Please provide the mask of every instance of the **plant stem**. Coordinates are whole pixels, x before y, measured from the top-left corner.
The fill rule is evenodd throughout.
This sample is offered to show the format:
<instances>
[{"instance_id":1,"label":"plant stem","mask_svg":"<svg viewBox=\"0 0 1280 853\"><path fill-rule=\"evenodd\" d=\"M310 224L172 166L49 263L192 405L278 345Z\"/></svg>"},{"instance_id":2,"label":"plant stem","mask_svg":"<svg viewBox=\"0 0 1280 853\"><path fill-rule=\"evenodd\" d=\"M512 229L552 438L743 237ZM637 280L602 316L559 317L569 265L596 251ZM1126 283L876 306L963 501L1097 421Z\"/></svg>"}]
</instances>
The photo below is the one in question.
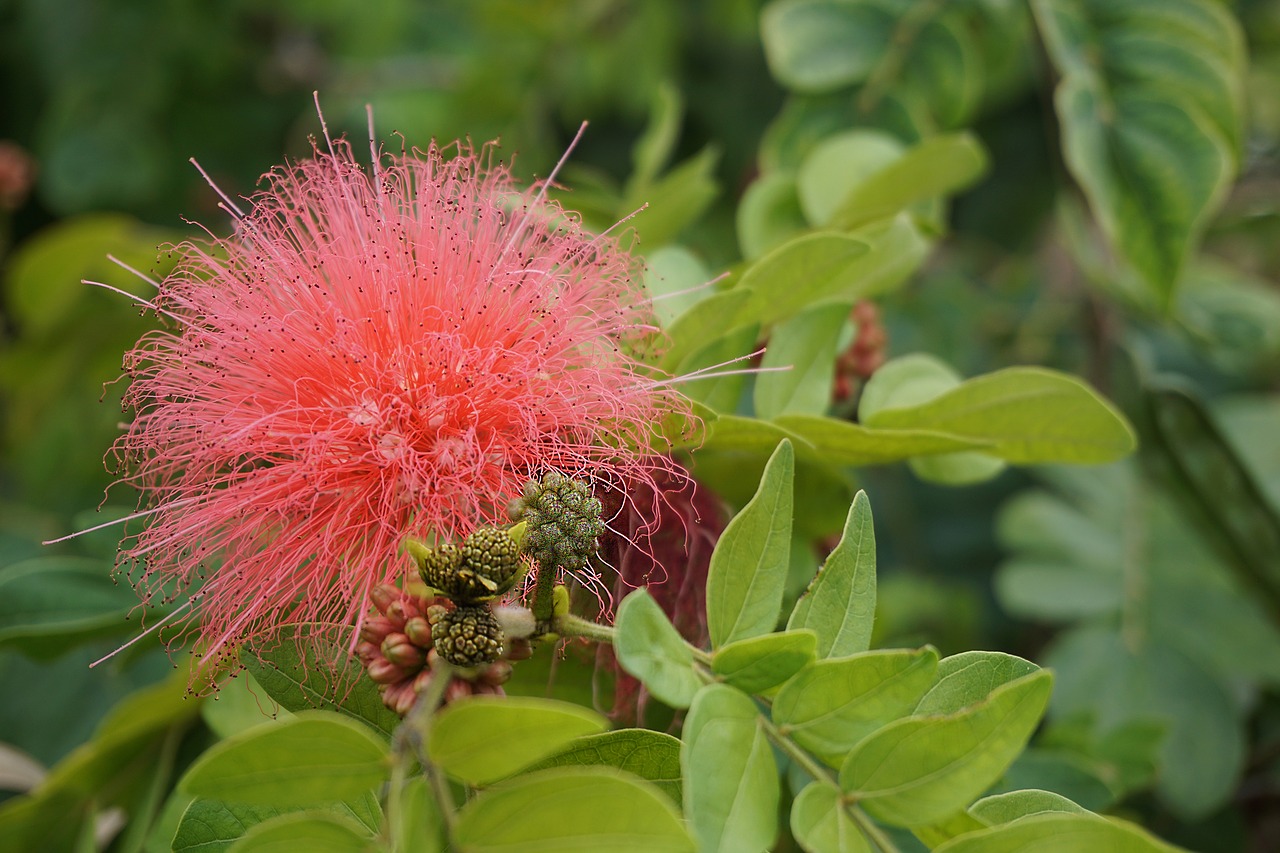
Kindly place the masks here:
<instances>
[{"instance_id":1,"label":"plant stem","mask_svg":"<svg viewBox=\"0 0 1280 853\"><path fill-rule=\"evenodd\" d=\"M393 796L389 799L388 821L393 837L398 831L398 800L406 774L407 758L411 755L418 761L431 786L446 831L449 847L453 848L457 806L446 776L429 760L426 745L437 709L441 706L447 688L453 677L453 668L446 662L437 658L432 666L432 676L401 724L397 729L393 740L395 760L393 765L392 788Z\"/></svg>"},{"instance_id":2,"label":"plant stem","mask_svg":"<svg viewBox=\"0 0 1280 853\"><path fill-rule=\"evenodd\" d=\"M556 583L557 572L554 567L539 566L534 591L532 603L530 609L538 623L548 623L554 615L554 591Z\"/></svg>"},{"instance_id":3,"label":"plant stem","mask_svg":"<svg viewBox=\"0 0 1280 853\"><path fill-rule=\"evenodd\" d=\"M596 642L613 644L616 634L615 629L611 626L605 625L570 614L566 614L555 619L554 624L554 632L563 636L582 637Z\"/></svg>"}]
</instances>

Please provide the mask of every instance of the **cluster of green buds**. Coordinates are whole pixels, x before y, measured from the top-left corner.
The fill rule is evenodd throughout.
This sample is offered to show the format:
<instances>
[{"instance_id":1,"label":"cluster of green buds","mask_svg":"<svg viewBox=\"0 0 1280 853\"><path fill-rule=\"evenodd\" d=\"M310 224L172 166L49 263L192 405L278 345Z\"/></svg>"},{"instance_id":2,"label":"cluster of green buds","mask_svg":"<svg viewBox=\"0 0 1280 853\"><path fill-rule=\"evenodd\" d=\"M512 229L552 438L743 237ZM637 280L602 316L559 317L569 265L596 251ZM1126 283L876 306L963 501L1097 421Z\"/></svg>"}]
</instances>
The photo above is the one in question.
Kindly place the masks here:
<instances>
[{"instance_id":1,"label":"cluster of green buds","mask_svg":"<svg viewBox=\"0 0 1280 853\"><path fill-rule=\"evenodd\" d=\"M378 613L368 618L362 626L356 652L371 679L378 684L381 697L387 707L401 716L407 713L432 677L432 663L438 653L429 614L446 602L443 598L404 592L391 585L381 585L373 589L370 597ZM446 688L445 702L473 694L503 694L501 686L511 675L511 663L495 658L484 665L455 677Z\"/></svg>"},{"instance_id":2,"label":"cluster of green buds","mask_svg":"<svg viewBox=\"0 0 1280 853\"><path fill-rule=\"evenodd\" d=\"M545 570L553 571L559 569L571 573L583 570L596 552L598 539L604 532L601 501L594 497L588 485L555 472L549 472L540 481L531 481L525 487L523 496L512 505L510 512L513 520L527 524L523 549Z\"/></svg>"}]
</instances>

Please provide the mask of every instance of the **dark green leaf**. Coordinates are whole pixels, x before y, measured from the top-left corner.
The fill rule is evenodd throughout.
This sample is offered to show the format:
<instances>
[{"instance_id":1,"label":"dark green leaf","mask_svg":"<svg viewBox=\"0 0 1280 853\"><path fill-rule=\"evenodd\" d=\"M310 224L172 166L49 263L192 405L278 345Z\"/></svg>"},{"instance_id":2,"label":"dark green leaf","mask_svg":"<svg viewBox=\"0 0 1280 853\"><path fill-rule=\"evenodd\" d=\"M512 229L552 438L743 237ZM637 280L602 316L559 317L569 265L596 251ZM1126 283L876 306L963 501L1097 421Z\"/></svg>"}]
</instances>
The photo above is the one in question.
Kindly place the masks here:
<instances>
[{"instance_id":1,"label":"dark green leaf","mask_svg":"<svg viewBox=\"0 0 1280 853\"><path fill-rule=\"evenodd\" d=\"M128 585L119 585L112 578L112 566L106 562L81 557L45 556L22 561L0 569L0 648L13 647L40 659L52 658L87 640L139 630L136 620L130 623L126 617L137 605L137 597ZM157 617L153 614L148 614L148 621Z\"/></svg>"}]
</instances>

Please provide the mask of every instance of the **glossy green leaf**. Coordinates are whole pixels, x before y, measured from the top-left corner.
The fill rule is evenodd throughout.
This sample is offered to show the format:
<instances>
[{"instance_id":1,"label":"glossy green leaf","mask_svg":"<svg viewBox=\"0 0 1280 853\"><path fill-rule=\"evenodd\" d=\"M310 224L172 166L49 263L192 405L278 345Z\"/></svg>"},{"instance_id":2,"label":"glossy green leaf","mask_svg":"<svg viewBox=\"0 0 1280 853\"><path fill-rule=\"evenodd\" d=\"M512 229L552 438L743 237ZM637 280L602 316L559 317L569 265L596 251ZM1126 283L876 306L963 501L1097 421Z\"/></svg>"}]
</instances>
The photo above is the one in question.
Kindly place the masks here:
<instances>
[{"instance_id":1,"label":"glossy green leaf","mask_svg":"<svg viewBox=\"0 0 1280 853\"><path fill-rule=\"evenodd\" d=\"M434 719L428 736L427 749L431 761L448 773L470 784L483 785L504 778L557 751L581 736L599 733L608 728L608 721L593 711L570 703L534 697L495 697L473 696L448 704Z\"/></svg>"},{"instance_id":2,"label":"glossy green leaf","mask_svg":"<svg viewBox=\"0 0 1280 853\"><path fill-rule=\"evenodd\" d=\"M1078 853L1082 851L1106 851L1110 853L1171 853L1176 849L1129 822L1088 814L1045 813L1033 815L999 826L963 835L937 848L934 853Z\"/></svg>"},{"instance_id":3,"label":"glossy green leaf","mask_svg":"<svg viewBox=\"0 0 1280 853\"><path fill-rule=\"evenodd\" d=\"M172 841L172 853L219 853L229 848L250 829L260 823L285 814L295 813L295 808L223 802L219 800L197 798L186 807ZM382 812L376 797L371 791L352 803L338 803L325 808L324 813L342 818L364 828L362 833L367 836L380 830Z\"/></svg>"},{"instance_id":4,"label":"glossy green leaf","mask_svg":"<svg viewBox=\"0 0 1280 853\"><path fill-rule=\"evenodd\" d=\"M783 414L820 414L826 411L831 400L837 348L841 331L848 319L850 306L846 304L818 305L776 325L770 334L768 346L761 362L762 372L756 376L754 388L754 407L758 417L770 419Z\"/></svg>"},{"instance_id":5,"label":"glossy green leaf","mask_svg":"<svg viewBox=\"0 0 1280 853\"><path fill-rule=\"evenodd\" d=\"M628 594L619 606L615 620L614 651L622 668L640 680L656 698L675 708L687 708L703 682L693 670L693 652L646 589L638 589Z\"/></svg>"},{"instance_id":6,"label":"glossy green leaf","mask_svg":"<svg viewBox=\"0 0 1280 853\"><path fill-rule=\"evenodd\" d=\"M859 128L829 136L814 147L801 166L797 179L797 189L804 214L813 225L821 227L829 225L846 200L862 185L903 156L906 147L891 134L875 129ZM842 222L835 227L852 227L858 223L847 225Z\"/></svg>"},{"instance_id":7,"label":"glossy green leaf","mask_svg":"<svg viewBox=\"0 0 1280 853\"><path fill-rule=\"evenodd\" d=\"M454 835L460 849L473 853L501 853L518 849L524 853L556 853L569 850L606 850L624 853L692 853L696 848L675 808L657 788L633 776L607 768L578 767L546 770L521 776L477 796L459 812Z\"/></svg>"},{"instance_id":8,"label":"glossy green leaf","mask_svg":"<svg viewBox=\"0 0 1280 853\"><path fill-rule=\"evenodd\" d=\"M980 143L969 133L929 137L855 186L832 213L831 224L839 228L855 228L866 223L894 215L914 203L934 197L953 193L974 183L987 169L986 154Z\"/></svg>"},{"instance_id":9,"label":"glossy green leaf","mask_svg":"<svg viewBox=\"0 0 1280 853\"><path fill-rule=\"evenodd\" d=\"M780 442L767 464L756 495L728 524L716 544L709 566L707 584L707 604L708 630L714 648L734 641L772 632L778 622L789 557L792 522L793 483L795 464L791 442Z\"/></svg>"},{"instance_id":10,"label":"glossy green leaf","mask_svg":"<svg viewBox=\"0 0 1280 853\"><path fill-rule=\"evenodd\" d=\"M1042 670L996 689L985 701L964 711L943 717L908 718L892 723L863 740L849 755L840 771L840 783L872 816L891 824L905 826L934 823L961 809L988 788L1023 749L1044 713L1052 688L1052 674Z\"/></svg>"},{"instance_id":11,"label":"glossy green leaf","mask_svg":"<svg viewBox=\"0 0 1280 853\"><path fill-rule=\"evenodd\" d=\"M240 661L270 698L289 711L325 710L337 712L368 725L389 736L400 723L400 718L382 704L376 683L367 678L359 661L339 645L318 640L298 640L294 635L287 633L265 650L247 647L241 651Z\"/></svg>"},{"instance_id":12,"label":"glossy green leaf","mask_svg":"<svg viewBox=\"0 0 1280 853\"><path fill-rule=\"evenodd\" d=\"M726 645L717 650L712 659L712 671L726 683L746 693L762 693L783 683L816 659L817 636L813 631L798 629L740 640Z\"/></svg>"},{"instance_id":13,"label":"glossy green leaf","mask_svg":"<svg viewBox=\"0 0 1280 853\"><path fill-rule=\"evenodd\" d=\"M720 319L722 325L731 316L733 325L760 324L766 326L795 315L808 308L826 302L852 303L867 291L864 262L871 250L869 243L856 237L833 232L820 232L802 235L779 246L748 267L731 292L749 293L749 298L736 315L722 315Z\"/></svg>"},{"instance_id":14,"label":"glossy green leaf","mask_svg":"<svg viewBox=\"0 0 1280 853\"><path fill-rule=\"evenodd\" d=\"M1167 305L1183 265L1209 216L1216 208L1234 174L1242 111L1243 61L1240 32L1230 12L1209 0L1173 0L1157 8L1137 2L1110 3L1105 0L1037 0L1032 6L1051 58L1063 77L1054 99L1061 124L1064 158L1111 242L1143 276L1157 305Z\"/></svg>"},{"instance_id":15,"label":"glossy green leaf","mask_svg":"<svg viewBox=\"0 0 1280 853\"><path fill-rule=\"evenodd\" d=\"M773 700L772 715L779 728L801 745L838 766L848 750L881 727L910 713L934 681L938 658L937 649L926 647L916 651L902 650L867 652L846 657L825 659L802 671L782 687Z\"/></svg>"},{"instance_id":16,"label":"glossy green leaf","mask_svg":"<svg viewBox=\"0 0 1280 853\"><path fill-rule=\"evenodd\" d=\"M229 853L290 853L304 849L310 853L369 853L373 847L373 840L367 829L349 820L327 812L303 812L282 815L269 819L250 828L243 837L228 848Z\"/></svg>"},{"instance_id":17,"label":"glossy green leaf","mask_svg":"<svg viewBox=\"0 0 1280 853\"><path fill-rule=\"evenodd\" d=\"M797 844L807 853L871 853L872 848L844 807L839 790L827 784L812 782L797 795L792 805L790 816L790 827Z\"/></svg>"},{"instance_id":18,"label":"glossy green leaf","mask_svg":"<svg viewBox=\"0 0 1280 853\"><path fill-rule=\"evenodd\" d=\"M776 836L780 788L776 763L754 701L732 687L717 684L705 687L695 698L685 722L683 732L684 748L681 756L684 785L684 810L700 851L730 853L737 851L768 849Z\"/></svg>"},{"instance_id":19,"label":"glossy green leaf","mask_svg":"<svg viewBox=\"0 0 1280 853\"><path fill-rule=\"evenodd\" d=\"M1045 812L1058 812L1086 814L1086 810L1071 800L1059 794L1043 790L1020 790L984 797L968 808L968 812L990 826L1008 823L1019 818Z\"/></svg>"},{"instance_id":20,"label":"glossy green leaf","mask_svg":"<svg viewBox=\"0 0 1280 853\"><path fill-rule=\"evenodd\" d=\"M291 720L268 723L216 744L202 755L188 771L181 783L182 790L200 797L235 803L282 806L303 806L355 799L383 782L387 773L387 746L380 736L365 726L337 713L322 711L301 712Z\"/></svg>"},{"instance_id":21,"label":"glossy green leaf","mask_svg":"<svg viewBox=\"0 0 1280 853\"><path fill-rule=\"evenodd\" d=\"M788 630L806 628L814 631L818 638L817 653L819 657L840 657L867 651L870 647L876 600L876 546L870 502L865 492L859 490L848 513L841 539L803 595L797 602L788 622Z\"/></svg>"},{"instance_id":22,"label":"glossy green leaf","mask_svg":"<svg viewBox=\"0 0 1280 853\"><path fill-rule=\"evenodd\" d=\"M1113 461L1131 452L1135 444L1134 432L1119 412L1076 377L1040 368L1009 368L972 379L922 405L881 410L864 422L870 429L910 429L925 430L992 443L983 451L1015 463L1064 462L1087 464Z\"/></svg>"},{"instance_id":23,"label":"glossy green leaf","mask_svg":"<svg viewBox=\"0 0 1280 853\"><path fill-rule=\"evenodd\" d=\"M0 648L13 647L30 656L45 659L55 657L74 646L96 637L123 634L139 630L136 618L131 622L126 618L137 605L137 597L129 586L112 580L112 565L103 561L79 557L40 556L0 568ZM148 621L158 617L154 613L148 613Z\"/></svg>"},{"instance_id":24,"label":"glossy green leaf","mask_svg":"<svg viewBox=\"0 0 1280 853\"><path fill-rule=\"evenodd\" d=\"M526 772L557 767L588 766L605 766L628 772L653 784L676 803L682 802L680 755L681 743L679 739L664 733L643 729L629 728L576 738L564 749L532 765Z\"/></svg>"},{"instance_id":25,"label":"glossy green leaf","mask_svg":"<svg viewBox=\"0 0 1280 853\"><path fill-rule=\"evenodd\" d=\"M1035 664L1018 657L999 652L973 651L950 656L940 661L937 670L937 681L913 711L917 715L936 715L954 713L983 700L998 687L1039 670Z\"/></svg>"}]
</instances>

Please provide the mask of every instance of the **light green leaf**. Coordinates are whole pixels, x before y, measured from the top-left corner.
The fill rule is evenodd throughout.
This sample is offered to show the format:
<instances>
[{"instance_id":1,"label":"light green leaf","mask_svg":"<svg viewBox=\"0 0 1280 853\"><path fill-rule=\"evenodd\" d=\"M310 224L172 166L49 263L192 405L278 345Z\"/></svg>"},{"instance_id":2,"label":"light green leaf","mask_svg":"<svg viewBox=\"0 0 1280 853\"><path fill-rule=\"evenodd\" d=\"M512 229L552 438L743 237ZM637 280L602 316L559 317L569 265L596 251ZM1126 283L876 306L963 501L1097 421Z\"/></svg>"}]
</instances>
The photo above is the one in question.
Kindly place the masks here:
<instances>
[{"instance_id":1,"label":"light green leaf","mask_svg":"<svg viewBox=\"0 0 1280 853\"><path fill-rule=\"evenodd\" d=\"M765 850L772 844L777 833L777 817L780 789L776 764L755 704L744 694L728 686L716 684L703 688L695 698L684 724L682 762L685 813L702 853L733 853L750 850Z\"/></svg>"},{"instance_id":2,"label":"light green leaf","mask_svg":"<svg viewBox=\"0 0 1280 853\"><path fill-rule=\"evenodd\" d=\"M934 681L938 658L937 649L926 647L916 651L902 650L867 652L846 657L823 660L804 670L785 684L774 698L772 713L774 722L796 742L837 766L849 749L883 726L911 712Z\"/></svg>"},{"instance_id":3,"label":"light green leaf","mask_svg":"<svg viewBox=\"0 0 1280 853\"><path fill-rule=\"evenodd\" d=\"M645 729L621 729L577 738L564 749L532 765L526 772L558 767L587 766L607 766L633 774L652 783L676 803L682 802L680 757L681 741L671 735Z\"/></svg>"},{"instance_id":4,"label":"light green leaf","mask_svg":"<svg viewBox=\"0 0 1280 853\"><path fill-rule=\"evenodd\" d=\"M790 815L791 832L796 841L806 853L871 853L872 848L855 823L845 810L839 790L827 784L812 782L803 789L793 802Z\"/></svg>"},{"instance_id":5,"label":"light green leaf","mask_svg":"<svg viewBox=\"0 0 1280 853\"><path fill-rule=\"evenodd\" d=\"M935 849L935 853L1078 853L1082 851L1106 851L1110 853L1172 853L1177 849L1161 841L1135 825L1116 819L1087 814L1045 813L1033 815L999 826L963 835Z\"/></svg>"},{"instance_id":6,"label":"light green leaf","mask_svg":"<svg viewBox=\"0 0 1280 853\"><path fill-rule=\"evenodd\" d=\"M303 806L355 799L380 784L386 778L387 745L379 736L365 726L339 714L323 711L301 712L292 720L266 724L216 744L203 754L188 771L179 787L195 796L235 803L282 806Z\"/></svg>"},{"instance_id":7,"label":"light green leaf","mask_svg":"<svg viewBox=\"0 0 1280 853\"><path fill-rule=\"evenodd\" d=\"M127 584L118 584L112 578L112 567L104 561L78 557L42 556L18 562L0 569L0 648L12 647L40 660L53 658L79 644L98 637L137 631L137 623L128 621L127 616L137 604L137 597ZM158 614L148 613L148 621Z\"/></svg>"},{"instance_id":8,"label":"light green leaf","mask_svg":"<svg viewBox=\"0 0 1280 853\"><path fill-rule=\"evenodd\" d=\"M786 430L817 450L832 465L868 465L895 462L918 455L944 453L964 449L994 447L994 442L926 429L871 429L866 426L833 418L802 415L784 415L775 420L776 427Z\"/></svg>"},{"instance_id":9,"label":"light green leaf","mask_svg":"<svg viewBox=\"0 0 1280 853\"><path fill-rule=\"evenodd\" d=\"M983 451L1015 463L1064 462L1087 464L1113 461L1131 452L1136 442L1133 431L1119 411L1075 377L1047 369L1009 368L968 380L956 388L920 405L880 410L864 422L871 429L929 430L966 439L993 442Z\"/></svg>"},{"instance_id":10,"label":"light green leaf","mask_svg":"<svg viewBox=\"0 0 1280 853\"><path fill-rule=\"evenodd\" d=\"M643 135L637 140L632 150L633 171L628 181L634 189L647 187L666 165L670 159L679 136L680 127L684 112L683 98L679 88L665 81L654 89L650 101L649 119Z\"/></svg>"},{"instance_id":11,"label":"light green leaf","mask_svg":"<svg viewBox=\"0 0 1280 853\"><path fill-rule=\"evenodd\" d=\"M690 853L696 849L675 808L657 788L629 774L607 768L578 767L546 770L522 776L478 795L459 812L455 835L459 848L470 853L559 853L571 850L634 853Z\"/></svg>"},{"instance_id":12,"label":"light green leaf","mask_svg":"<svg viewBox=\"0 0 1280 853\"><path fill-rule=\"evenodd\" d=\"M427 747L430 759L443 770L469 784L484 785L506 777L559 750L580 736L598 733L608 728L608 720L593 711L570 703L534 697L495 697L473 696L449 704L436 716L429 733Z\"/></svg>"},{"instance_id":13,"label":"light green leaf","mask_svg":"<svg viewBox=\"0 0 1280 853\"><path fill-rule=\"evenodd\" d=\"M1031 5L1050 55L1063 77L1054 99L1061 124L1064 157L1110 241L1144 278L1156 305L1167 306L1184 263L1234 175L1242 112L1243 54L1238 26L1229 12L1208 0L1172 0L1157 7L1131 2L1116 4L1101 0L1037 0Z\"/></svg>"},{"instance_id":14,"label":"light green leaf","mask_svg":"<svg viewBox=\"0 0 1280 853\"><path fill-rule=\"evenodd\" d=\"M816 632L818 639L817 653L820 658L841 657L866 651L870 648L876 601L876 547L870 502L864 491L858 491L848 514L841 539L802 597L797 602L787 625L788 629L808 628Z\"/></svg>"},{"instance_id":15,"label":"light green leaf","mask_svg":"<svg viewBox=\"0 0 1280 853\"><path fill-rule=\"evenodd\" d=\"M987 158L981 144L969 133L929 137L855 186L832 213L830 222L833 227L848 229L891 216L919 201L956 192L975 182L987 169Z\"/></svg>"},{"instance_id":16,"label":"light green leaf","mask_svg":"<svg viewBox=\"0 0 1280 853\"><path fill-rule=\"evenodd\" d=\"M897 721L864 739L849 755L839 772L842 789L858 798L860 805L872 816L891 824L905 826L934 823L963 808L995 782L1026 744L1044 712L1052 689L1052 674L1042 670L996 689L984 702L959 713L943 717L913 717Z\"/></svg>"},{"instance_id":17,"label":"light green leaf","mask_svg":"<svg viewBox=\"0 0 1280 853\"><path fill-rule=\"evenodd\" d=\"M673 370L684 360L730 330L726 326L726 318L737 316L751 299L751 294L741 289L714 292L692 305L671 322L667 329L668 347L662 352L661 365L664 369Z\"/></svg>"},{"instance_id":18,"label":"light green leaf","mask_svg":"<svg viewBox=\"0 0 1280 853\"><path fill-rule=\"evenodd\" d=\"M719 647L733 641L772 632L778 621L787 572L792 524L793 483L795 463L791 442L785 440L780 443L767 464L756 495L726 527L714 549L708 570L707 589L708 629L713 647Z\"/></svg>"},{"instance_id":19,"label":"light green leaf","mask_svg":"<svg viewBox=\"0 0 1280 853\"><path fill-rule=\"evenodd\" d=\"M281 815L296 812L294 808L274 806L223 802L219 800L197 798L186 807L172 840L172 853L220 853L228 848L256 825ZM375 795L370 792L352 804L339 803L326 807L323 813L342 817L363 826L365 836L379 831L383 814Z\"/></svg>"},{"instance_id":20,"label":"light green leaf","mask_svg":"<svg viewBox=\"0 0 1280 853\"><path fill-rule=\"evenodd\" d=\"M801 209L794 175L776 172L763 174L747 188L736 209L736 226L739 243L743 257L750 261L756 260L774 248L808 230L808 224Z\"/></svg>"},{"instance_id":21,"label":"light green leaf","mask_svg":"<svg viewBox=\"0 0 1280 853\"><path fill-rule=\"evenodd\" d=\"M701 259L689 249L676 245L669 245L646 253L644 279L645 288L653 302L653 311L664 327L668 327L678 317L698 302L714 294L714 288L705 286L714 278Z\"/></svg>"},{"instance_id":22,"label":"light green leaf","mask_svg":"<svg viewBox=\"0 0 1280 853\"><path fill-rule=\"evenodd\" d=\"M717 650L712 660L712 670L726 683L746 693L762 693L786 681L815 659L817 636L813 631L799 629L740 640L726 645Z\"/></svg>"},{"instance_id":23,"label":"light green leaf","mask_svg":"<svg viewBox=\"0 0 1280 853\"><path fill-rule=\"evenodd\" d=\"M304 812L281 815L253 826L244 836L230 847L228 853L292 853L303 850L313 853L369 853L373 848L373 840L366 829L347 819L325 812Z\"/></svg>"},{"instance_id":24,"label":"light green leaf","mask_svg":"<svg viewBox=\"0 0 1280 853\"><path fill-rule=\"evenodd\" d=\"M998 652L972 651L951 656L938 662L937 681L915 709L914 715L937 715L954 713L983 700L998 687L1039 670L1036 665L1019 657Z\"/></svg>"},{"instance_id":25,"label":"light green leaf","mask_svg":"<svg viewBox=\"0 0 1280 853\"><path fill-rule=\"evenodd\" d=\"M905 146L893 135L877 129L860 128L829 136L817 145L803 161L797 179L797 188L803 211L809 222L818 227L827 226L856 189L904 155ZM847 225L841 223L837 228L854 227L857 223Z\"/></svg>"},{"instance_id":26,"label":"light green leaf","mask_svg":"<svg viewBox=\"0 0 1280 853\"><path fill-rule=\"evenodd\" d=\"M752 324L770 325L823 302L853 303L867 291L864 260L872 249L864 239L833 232L819 232L802 235L779 246L748 267L731 292L746 292L751 297L736 315L722 314L719 319L723 326L731 316L733 326Z\"/></svg>"},{"instance_id":27,"label":"light green leaf","mask_svg":"<svg viewBox=\"0 0 1280 853\"><path fill-rule=\"evenodd\" d=\"M239 657L244 667L273 700L288 711L331 710L363 723L389 736L400 723L400 718L382 703L376 684L366 677L363 666L341 646L318 639L299 640L294 634L287 632L267 649L243 648Z\"/></svg>"},{"instance_id":28,"label":"light green leaf","mask_svg":"<svg viewBox=\"0 0 1280 853\"><path fill-rule=\"evenodd\" d=\"M687 708L703 683L693 668L693 652L646 589L638 589L628 594L619 606L615 620L614 651L622 668L640 680L655 697L674 708Z\"/></svg>"},{"instance_id":29,"label":"light green leaf","mask_svg":"<svg viewBox=\"0 0 1280 853\"><path fill-rule=\"evenodd\" d=\"M719 452L745 451L759 454L762 459L771 454L782 441L789 441L805 449L812 448L808 441L779 424L754 418L722 413L708 427L708 433L701 449Z\"/></svg>"},{"instance_id":30,"label":"light green leaf","mask_svg":"<svg viewBox=\"0 0 1280 853\"><path fill-rule=\"evenodd\" d=\"M971 805L968 812L989 826L1007 823L1025 816L1046 812L1057 812L1086 814L1087 811L1071 800L1059 794L1042 790L1019 790L985 797Z\"/></svg>"},{"instance_id":31,"label":"light green leaf","mask_svg":"<svg viewBox=\"0 0 1280 853\"><path fill-rule=\"evenodd\" d=\"M914 353L892 359L884 364L867 380L858 402L858 415L860 422L870 419L883 410L914 407L929 402L961 385L962 379L953 368L935 357L921 353Z\"/></svg>"},{"instance_id":32,"label":"light green leaf","mask_svg":"<svg viewBox=\"0 0 1280 853\"><path fill-rule=\"evenodd\" d=\"M227 738L269 721L282 718L289 718L294 715L269 698L251 674L244 673L243 677L224 682L210 699L201 705L201 716L206 725L220 738Z\"/></svg>"},{"instance_id":33,"label":"light green leaf","mask_svg":"<svg viewBox=\"0 0 1280 853\"><path fill-rule=\"evenodd\" d=\"M784 414L821 414L827 410L831 400L837 348L841 331L848 319L851 305L831 304L809 309L777 324L770 334L768 346L760 365L766 372L757 373L754 390L754 406L758 417L768 419Z\"/></svg>"},{"instance_id":34,"label":"light green leaf","mask_svg":"<svg viewBox=\"0 0 1280 853\"><path fill-rule=\"evenodd\" d=\"M682 360L674 372L677 376L688 377L700 371L706 372L706 378L684 381L681 388L686 397L715 411L731 412L737 409L747 377L741 370L742 362L734 363L754 350L758 338L757 327L753 325L739 328L713 340L705 346L698 349Z\"/></svg>"}]
</instances>

